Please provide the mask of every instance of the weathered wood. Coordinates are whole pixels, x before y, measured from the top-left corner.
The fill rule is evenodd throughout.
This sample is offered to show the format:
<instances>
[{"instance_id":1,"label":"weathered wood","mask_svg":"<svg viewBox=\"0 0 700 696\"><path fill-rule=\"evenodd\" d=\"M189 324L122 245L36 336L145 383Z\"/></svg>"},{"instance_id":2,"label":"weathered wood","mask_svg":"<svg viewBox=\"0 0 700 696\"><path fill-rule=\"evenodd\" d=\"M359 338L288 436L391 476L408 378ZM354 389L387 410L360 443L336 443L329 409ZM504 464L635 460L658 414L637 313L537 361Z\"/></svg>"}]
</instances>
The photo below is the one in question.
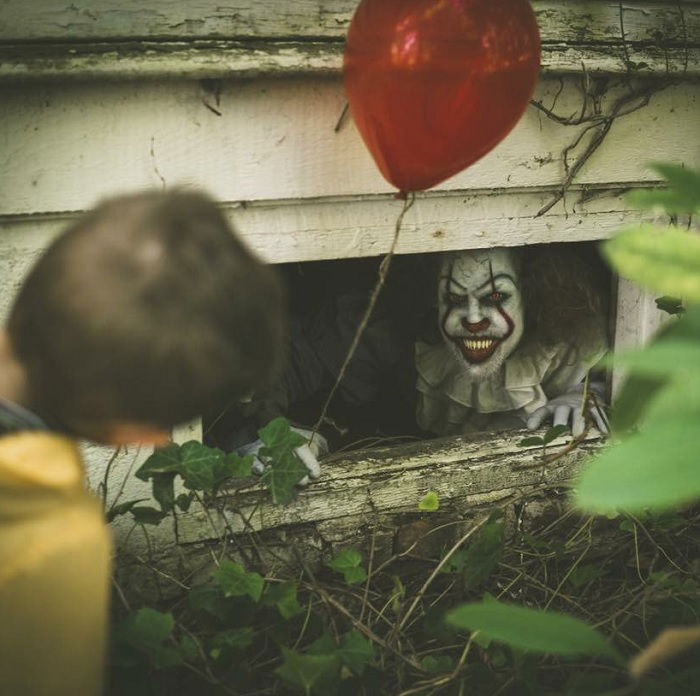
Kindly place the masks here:
<instances>
[{"instance_id":1,"label":"weathered wood","mask_svg":"<svg viewBox=\"0 0 700 696\"><path fill-rule=\"evenodd\" d=\"M363 527L370 528L390 523L393 517L419 514L418 503L429 490L439 495L441 513L456 516L472 513L477 507L501 504L529 489L543 485L564 485L575 477L584 458L598 447L596 440L589 441L544 467L541 448L520 448L517 443L532 432L515 431L507 433L482 433L470 437L448 438L334 456L322 464L322 477L300 492L296 501L286 507L271 504L268 493L256 486L238 489L235 493L221 498L217 510L205 511L194 507L179 517L179 538L181 543L192 543L215 539L227 534L251 531L285 531L289 540L299 534L329 543L341 543L343 539L359 538ZM547 456L559 452L567 446L563 438L547 448Z\"/></svg>"},{"instance_id":2,"label":"weathered wood","mask_svg":"<svg viewBox=\"0 0 700 696\"><path fill-rule=\"evenodd\" d=\"M572 241L589 241L607 238L619 230L621 225L642 219L641 213L627 203L619 188L573 187L565 205L559 204L545 216L537 216L537 211L554 193L550 190L474 193L470 191L421 195L406 216L397 248L398 253L437 252L472 248ZM249 246L268 262L277 263L373 256L386 253L391 246L396 218L403 205L390 197L379 196L366 198L320 201L284 201L222 206L224 212ZM0 217L0 275L13 285L0 295L0 317L4 314L12 294L29 266L52 237L78 217L76 213L45 216Z\"/></svg>"},{"instance_id":3,"label":"weathered wood","mask_svg":"<svg viewBox=\"0 0 700 696\"><path fill-rule=\"evenodd\" d=\"M670 319L670 315L658 309L655 302L658 293L643 289L635 283L620 277L618 283L616 303L616 317L614 331L614 347L617 352L635 349L648 343L661 325ZM624 380L625 372L621 366L617 366L613 371L612 378L612 399L618 394Z\"/></svg>"},{"instance_id":4,"label":"weathered wood","mask_svg":"<svg viewBox=\"0 0 700 696\"><path fill-rule=\"evenodd\" d=\"M254 3L222 3L212 0L184 3L173 0L128 1L117 4L103 0L80 3L57 0L5 0L0 16L0 79L96 78L167 77L223 78L235 75L337 72L341 66L342 43L357 0L259 0ZM665 3L636 1L623 4L607 1L569 2L542 0L533 2L543 41L543 69L555 72L579 72L583 66L590 72L625 73L632 69L648 73L700 75L700 4L696 2Z\"/></svg>"},{"instance_id":5,"label":"weathered wood","mask_svg":"<svg viewBox=\"0 0 700 696\"><path fill-rule=\"evenodd\" d=\"M87 210L102 196L142 187L195 183L223 202L284 203L298 199L324 205L296 211L320 214L309 221L308 230L323 230L353 226L351 214L342 220L348 199L384 193L388 199L394 190L380 175L350 119L337 134L333 130L345 102L340 80L289 79L223 83L219 101L197 83L60 84L4 87L0 104L0 165L7 174L0 189L0 215ZM654 160L695 162L700 160L700 130L697 126L700 82L670 87L654 95L647 106L616 120L602 146L578 174L575 182L603 189L620 188L657 178L645 165ZM531 107L508 137L480 161L440 185L438 191L516 190L559 186L564 175L562 151L576 139L584 126L561 126ZM544 79L537 88L537 98L563 116L580 113L582 102L579 79ZM625 88L611 88L602 101L603 112ZM394 206L385 206L381 225L395 221ZM583 145L568 156L571 165L581 153ZM221 112L221 117L206 108L205 103Z\"/></svg>"},{"instance_id":6,"label":"weathered wood","mask_svg":"<svg viewBox=\"0 0 700 696\"><path fill-rule=\"evenodd\" d=\"M63 81L149 79L211 79L250 78L262 76L336 75L342 68L342 44L313 41L296 42L288 41L253 42L202 40L195 42L143 42L135 43L26 45L22 44L0 45L0 82L40 82L50 80ZM547 74L578 74L584 71L591 74L629 74L640 77L700 77L700 47L693 45L683 47L633 44L628 46L626 54L622 42L596 45L562 43L542 46L541 68Z\"/></svg>"},{"instance_id":7,"label":"weathered wood","mask_svg":"<svg viewBox=\"0 0 700 696\"><path fill-rule=\"evenodd\" d=\"M116 4L107 0L72 1L68 0L4 0L0 14L0 42L32 41L145 39L268 38L321 38L343 40L358 0L297 0L293 3L282 0L233 1L223 4L218 0L200 0L184 3L177 0L123 0ZM623 4L609 0L590 0L573 2L558 0L534 0L532 4L544 44L561 42L606 43L621 42L623 35L627 42L674 46L681 46L700 37L700 5L697 1L667 2L630 1Z\"/></svg>"}]
</instances>

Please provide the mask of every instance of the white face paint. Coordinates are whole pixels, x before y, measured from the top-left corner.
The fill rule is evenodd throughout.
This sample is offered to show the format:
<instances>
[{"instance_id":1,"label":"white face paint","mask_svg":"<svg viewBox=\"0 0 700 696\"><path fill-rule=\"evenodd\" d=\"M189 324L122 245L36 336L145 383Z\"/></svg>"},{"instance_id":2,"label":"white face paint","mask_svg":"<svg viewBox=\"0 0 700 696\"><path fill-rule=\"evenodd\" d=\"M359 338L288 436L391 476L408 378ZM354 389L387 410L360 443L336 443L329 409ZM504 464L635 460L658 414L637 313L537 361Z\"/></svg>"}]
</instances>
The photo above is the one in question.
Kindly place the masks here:
<instances>
[{"instance_id":1,"label":"white face paint","mask_svg":"<svg viewBox=\"0 0 700 696\"><path fill-rule=\"evenodd\" d=\"M439 321L441 333L454 355L471 377L477 380L486 378L496 373L518 344L523 334L524 316L519 281L512 250L498 248L489 250L475 250L448 255L442 263L439 281Z\"/></svg>"}]
</instances>

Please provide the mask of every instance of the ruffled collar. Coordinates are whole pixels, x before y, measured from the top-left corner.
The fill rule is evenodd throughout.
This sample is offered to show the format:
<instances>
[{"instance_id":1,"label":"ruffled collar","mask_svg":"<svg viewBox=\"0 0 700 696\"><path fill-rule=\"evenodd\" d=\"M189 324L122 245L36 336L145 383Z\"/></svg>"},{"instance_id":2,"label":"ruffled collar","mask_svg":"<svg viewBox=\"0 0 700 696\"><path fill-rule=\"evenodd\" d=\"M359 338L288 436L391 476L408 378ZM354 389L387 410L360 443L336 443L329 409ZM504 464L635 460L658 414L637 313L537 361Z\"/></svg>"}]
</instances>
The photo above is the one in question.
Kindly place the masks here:
<instances>
[{"instance_id":1,"label":"ruffled collar","mask_svg":"<svg viewBox=\"0 0 700 696\"><path fill-rule=\"evenodd\" d=\"M520 347L509 356L500 370L488 380L475 381L470 378L447 345L443 342L433 345L420 342L416 342L416 366L418 374L418 390L424 393L437 392L464 406L476 409L482 413L499 412L531 407L541 390L540 386L552 361L565 350L571 349L561 345L548 346L532 345Z\"/></svg>"}]
</instances>

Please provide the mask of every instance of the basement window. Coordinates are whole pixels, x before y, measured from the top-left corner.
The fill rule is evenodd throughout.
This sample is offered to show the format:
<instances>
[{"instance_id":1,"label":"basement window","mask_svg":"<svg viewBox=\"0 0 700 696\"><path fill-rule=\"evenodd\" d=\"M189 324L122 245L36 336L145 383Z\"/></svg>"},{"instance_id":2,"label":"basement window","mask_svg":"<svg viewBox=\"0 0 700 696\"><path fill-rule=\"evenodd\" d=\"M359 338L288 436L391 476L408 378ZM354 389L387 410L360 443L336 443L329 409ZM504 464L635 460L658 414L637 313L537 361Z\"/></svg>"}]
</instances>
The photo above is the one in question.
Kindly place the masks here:
<instances>
[{"instance_id":1,"label":"basement window","mask_svg":"<svg viewBox=\"0 0 700 696\"><path fill-rule=\"evenodd\" d=\"M595 364L620 332L611 322L616 316L615 283L592 243L567 243L441 254L414 254L395 257L371 317L331 401L327 403L376 283L381 259L348 259L279 265L287 285L292 318L286 371L280 380L254 396L253 401L210 416L204 420L204 442L230 451L256 439L259 426L281 414L297 425L311 430L326 409L319 426L334 451L481 432L524 429L526 417L540 406L534 400L558 394L581 382L589 364Z\"/></svg>"}]
</instances>

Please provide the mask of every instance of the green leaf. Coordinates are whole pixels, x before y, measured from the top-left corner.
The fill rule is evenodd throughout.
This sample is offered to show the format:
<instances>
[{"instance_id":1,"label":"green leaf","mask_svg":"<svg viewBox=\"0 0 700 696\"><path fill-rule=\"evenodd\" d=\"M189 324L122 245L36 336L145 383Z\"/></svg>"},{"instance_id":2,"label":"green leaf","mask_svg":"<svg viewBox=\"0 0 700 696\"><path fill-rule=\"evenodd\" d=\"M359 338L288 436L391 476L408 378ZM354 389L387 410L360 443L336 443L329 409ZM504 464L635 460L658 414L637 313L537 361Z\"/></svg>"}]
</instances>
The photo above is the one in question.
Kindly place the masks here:
<instances>
[{"instance_id":1,"label":"green leaf","mask_svg":"<svg viewBox=\"0 0 700 696\"><path fill-rule=\"evenodd\" d=\"M672 315L682 315L686 310L681 299L676 297L663 296L655 299L655 302L658 309Z\"/></svg>"},{"instance_id":2,"label":"green leaf","mask_svg":"<svg viewBox=\"0 0 700 696\"><path fill-rule=\"evenodd\" d=\"M320 637L311 643L308 647L307 651L309 654L322 655L326 655L335 654L338 647L336 641L327 633L323 633Z\"/></svg>"},{"instance_id":3,"label":"green leaf","mask_svg":"<svg viewBox=\"0 0 700 696\"><path fill-rule=\"evenodd\" d=\"M603 254L618 272L623 276L664 294L681 296L691 302L700 302L700 235L674 227L658 227L647 224L636 227L628 228L602 245Z\"/></svg>"},{"instance_id":4,"label":"green leaf","mask_svg":"<svg viewBox=\"0 0 700 696\"><path fill-rule=\"evenodd\" d=\"M167 513L173 508L175 500L174 491L174 483L175 473L170 472L168 473L154 473L152 476L152 486L153 496L160 506L162 512Z\"/></svg>"},{"instance_id":5,"label":"green leaf","mask_svg":"<svg viewBox=\"0 0 700 696\"><path fill-rule=\"evenodd\" d=\"M669 189L661 189L638 191L630 194L629 199L635 205L645 208L662 207L669 213L687 213L691 214L700 210L700 172L678 165L657 163L651 167L662 175L669 183Z\"/></svg>"},{"instance_id":6,"label":"green leaf","mask_svg":"<svg viewBox=\"0 0 700 696\"><path fill-rule=\"evenodd\" d=\"M172 646L162 646L153 653L152 660L154 666L159 669L165 669L177 666L182 665L184 657L178 647Z\"/></svg>"},{"instance_id":7,"label":"green leaf","mask_svg":"<svg viewBox=\"0 0 700 696\"><path fill-rule=\"evenodd\" d=\"M167 514L164 512L151 507L141 506L143 507L133 507L130 511L135 521L140 524L158 525Z\"/></svg>"},{"instance_id":8,"label":"green leaf","mask_svg":"<svg viewBox=\"0 0 700 696\"><path fill-rule=\"evenodd\" d=\"M341 664L339 656L335 654L327 655L319 655L301 654L282 646L283 664L274 671L288 683L301 689L308 696L312 693L312 689L317 688L319 694L339 679Z\"/></svg>"},{"instance_id":9,"label":"green leaf","mask_svg":"<svg viewBox=\"0 0 700 696\"><path fill-rule=\"evenodd\" d=\"M131 511L132 508L139 503L149 500L148 498L143 498L129 501L112 507L108 512L106 516L107 522L111 522L117 517L125 514Z\"/></svg>"},{"instance_id":10,"label":"green leaf","mask_svg":"<svg viewBox=\"0 0 700 696\"><path fill-rule=\"evenodd\" d=\"M215 585L204 584L202 585L194 585L190 590L188 596L188 604L192 609L206 612L217 618L221 616L225 610L224 598L220 587Z\"/></svg>"},{"instance_id":11,"label":"green leaf","mask_svg":"<svg viewBox=\"0 0 700 696\"><path fill-rule=\"evenodd\" d=\"M585 468L576 488L575 499L578 506L585 510L607 513L620 509L630 512L642 511L646 508L662 509L677 506L691 501L700 496L700 468L698 460L700 449L700 437L697 414L675 422L668 422L646 428L643 432L631 436L620 444L605 449Z\"/></svg>"},{"instance_id":12,"label":"green leaf","mask_svg":"<svg viewBox=\"0 0 700 696\"><path fill-rule=\"evenodd\" d=\"M440 572L445 573L451 573L458 572L463 570L467 561L467 550L459 550L454 552L442 567Z\"/></svg>"},{"instance_id":13,"label":"green leaf","mask_svg":"<svg viewBox=\"0 0 700 696\"><path fill-rule=\"evenodd\" d=\"M616 649L607 642L604 637L587 624L573 617L553 612L547 612L492 601L487 603L476 603L464 604L447 614L447 622L459 628L474 631L479 631L493 639L527 651L557 655L584 655L609 657L621 663L625 662Z\"/></svg>"},{"instance_id":14,"label":"green leaf","mask_svg":"<svg viewBox=\"0 0 700 696\"><path fill-rule=\"evenodd\" d=\"M679 372L700 374L700 343L687 340L670 340L658 341L638 350L622 352L613 355L611 359L614 364L624 366L631 373L654 377L662 377Z\"/></svg>"},{"instance_id":15,"label":"green leaf","mask_svg":"<svg viewBox=\"0 0 700 696\"><path fill-rule=\"evenodd\" d=\"M555 440L559 437L569 432L569 426L565 425L557 425L547 430L542 439L544 445L549 444Z\"/></svg>"},{"instance_id":16,"label":"green leaf","mask_svg":"<svg viewBox=\"0 0 700 696\"><path fill-rule=\"evenodd\" d=\"M464 587L470 589L474 588L486 581L498 565L503 552L505 529L503 511L497 510L491 516L488 522L482 529L477 539L465 551L462 575Z\"/></svg>"},{"instance_id":17,"label":"green leaf","mask_svg":"<svg viewBox=\"0 0 700 696\"><path fill-rule=\"evenodd\" d=\"M263 599L263 604L276 606L281 616L285 619L289 619L300 613L303 609L299 603L297 597L297 584L293 582L285 582L283 583L270 583L267 587Z\"/></svg>"},{"instance_id":18,"label":"green leaf","mask_svg":"<svg viewBox=\"0 0 700 696\"><path fill-rule=\"evenodd\" d=\"M240 596L249 595L255 602L259 601L263 591L264 585L264 579L256 572L246 572L242 566L232 561L224 561L220 566L212 575L219 583L223 592L226 597Z\"/></svg>"},{"instance_id":19,"label":"green leaf","mask_svg":"<svg viewBox=\"0 0 700 696\"><path fill-rule=\"evenodd\" d=\"M421 666L423 670L431 674L439 674L451 671L454 666L454 660L448 655L428 655L421 660Z\"/></svg>"},{"instance_id":20,"label":"green leaf","mask_svg":"<svg viewBox=\"0 0 700 696\"><path fill-rule=\"evenodd\" d=\"M418 504L418 508L423 511L437 511L439 508L439 501L438 494L434 491L429 491Z\"/></svg>"},{"instance_id":21,"label":"green leaf","mask_svg":"<svg viewBox=\"0 0 700 696\"><path fill-rule=\"evenodd\" d=\"M201 657L197 642L193 638L188 635L184 635L181 639L179 647L179 651L183 660L191 663L200 661Z\"/></svg>"},{"instance_id":22,"label":"green leaf","mask_svg":"<svg viewBox=\"0 0 700 696\"><path fill-rule=\"evenodd\" d=\"M694 417L697 423L700 419L700 370L688 373L672 375L666 384L654 393L648 403L643 415L643 422L648 426L688 419Z\"/></svg>"},{"instance_id":23,"label":"green leaf","mask_svg":"<svg viewBox=\"0 0 700 696\"><path fill-rule=\"evenodd\" d=\"M296 496L295 485L308 474L306 467L293 452L289 451L284 453L281 458L273 459L272 463L266 468L260 479L261 483L269 489L275 504L286 504L292 501ZM260 455L264 457L273 454L266 448L261 448Z\"/></svg>"},{"instance_id":24,"label":"green leaf","mask_svg":"<svg viewBox=\"0 0 700 696\"><path fill-rule=\"evenodd\" d=\"M181 461L180 456L180 446L174 443L170 443L169 445L158 448L148 458L135 474L137 478L146 481L155 473L166 473L179 471Z\"/></svg>"},{"instance_id":25,"label":"green leaf","mask_svg":"<svg viewBox=\"0 0 700 696\"><path fill-rule=\"evenodd\" d=\"M363 581L367 578L367 574L362 564L362 557L360 553L353 549L345 549L335 556L331 561L327 562L327 566L338 572L343 574L345 581L349 584L356 584Z\"/></svg>"},{"instance_id":26,"label":"green leaf","mask_svg":"<svg viewBox=\"0 0 700 696\"><path fill-rule=\"evenodd\" d=\"M230 453L226 455L226 463L229 476L233 478L244 478L252 475L251 468L254 459L254 455L247 455L242 457L235 453Z\"/></svg>"},{"instance_id":27,"label":"green leaf","mask_svg":"<svg viewBox=\"0 0 700 696\"><path fill-rule=\"evenodd\" d=\"M628 519L623 519L620 523L618 527L621 531L625 531L630 533L634 533L636 526L632 521Z\"/></svg>"},{"instance_id":28,"label":"green leaf","mask_svg":"<svg viewBox=\"0 0 700 696\"><path fill-rule=\"evenodd\" d=\"M194 493L187 494L183 493L178 495L175 501L178 508L183 512L187 512L189 509L194 499Z\"/></svg>"},{"instance_id":29,"label":"green leaf","mask_svg":"<svg viewBox=\"0 0 700 696\"><path fill-rule=\"evenodd\" d=\"M283 417L278 417L271 421L258 432L259 437L267 447L274 448L280 446L293 449L307 443L306 438L291 430L289 421Z\"/></svg>"},{"instance_id":30,"label":"green leaf","mask_svg":"<svg viewBox=\"0 0 700 696\"><path fill-rule=\"evenodd\" d=\"M398 615L401 609L401 604L405 597L406 589L399 575L393 575L393 584L391 596L391 601L392 611Z\"/></svg>"},{"instance_id":31,"label":"green leaf","mask_svg":"<svg viewBox=\"0 0 700 696\"><path fill-rule=\"evenodd\" d=\"M642 376L638 374L633 374L627 377L614 403L611 413L611 428L613 433L621 435L632 431L639 423L651 399L665 383L664 379L646 376Z\"/></svg>"},{"instance_id":32,"label":"green leaf","mask_svg":"<svg viewBox=\"0 0 700 696\"><path fill-rule=\"evenodd\" d=\"M254 634L252 626L225 630L214 635L209 644L209 655L216 658L226 651L240 651L252 645Z\"/></svg>"},{"instance_id":33,"label":"green leaf","mask_svg":"<svg viewBox=\"0 0 700 696\"><path fill-rule=\"evenodd\" d=\"M545 443L543 438L538 436L530 436L519 441L517 444L518 447L522 447L543 446Z\"/></svg>"},{"instance_id":34,"label":"green leaf","mask_svg":"<svg viewBox=\"0 0 700 696\"><path fill-rule=\"evenodd\" d=\"M149 607L145 607L126 617L115 629L115 640L129 645L139 651L154 656L160 649L164 641L170 637L175 625L175 621L171 613L162 613Z\"/></svg>"},{"instance_id":35,"label":"green leaf","mask_svg":"<svg viewBox=\"0 0 700 696\"><path fill-rule=\"evenodd\" d=\"M224 452L218 449L208 447L196 441L192 441L184 444L181 449L181 455L182 461L180 469L180 473L187 488L207 492L212 492L217 482L217 470L225 460L226 456Z\"/></svg>"},{"instance_id":36,"label":"green leaf","mask_svg":"<svg viewBox=\"0 0 700 696\"><path fill-rule=\"evenodd\" d=\"M579 589L590 582L603 576L607 573L604 568L598 565L592 564L581 564L575 568L569 575L567 580L574 588Z\"/></svg>"},{"instance_id":37,"label":"green leaf","mask_svg":"<svg viewBox=\"0 0 700 696\"><path fill-rule=\"evenodd\" d=\"M362 676L368 663L374 658L374 651L372 643L357 631L351 631L342 639L340 647L337 652L343 664L351 670L355 675Z\"/></svg>"}]
</instances>

